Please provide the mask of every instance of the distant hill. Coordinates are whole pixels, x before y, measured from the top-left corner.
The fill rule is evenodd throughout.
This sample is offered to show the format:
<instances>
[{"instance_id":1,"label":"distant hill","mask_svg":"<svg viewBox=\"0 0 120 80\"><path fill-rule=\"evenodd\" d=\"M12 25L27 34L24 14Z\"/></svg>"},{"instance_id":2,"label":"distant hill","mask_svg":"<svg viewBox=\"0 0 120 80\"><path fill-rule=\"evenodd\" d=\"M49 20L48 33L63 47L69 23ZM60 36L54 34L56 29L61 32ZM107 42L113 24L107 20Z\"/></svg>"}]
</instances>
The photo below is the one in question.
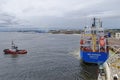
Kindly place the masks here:
<instances>
[{"instance_id":1,"label":"distant hill","mask_svg":"<svg viewBox=\"0 0 120 80\"><path fill-rule=\"evenodd\" d=\"M32 32L41 33L45 33L47 31L43 30L42 30L38 28L2 28L1 27L0 32Z\"/></svg>"},{"instance_id":2,"label":"distant hill","mask_svg":"<svg viewBox=\"0 0 120 80\"><path fill-rule=\"evenodd\" d=\"M73 30L69 29L71 30L63 29L59 29L61 30L49 30L48 33L57 34L79 34L83 31L81 30Z\"/></svg>"}]
</instances>

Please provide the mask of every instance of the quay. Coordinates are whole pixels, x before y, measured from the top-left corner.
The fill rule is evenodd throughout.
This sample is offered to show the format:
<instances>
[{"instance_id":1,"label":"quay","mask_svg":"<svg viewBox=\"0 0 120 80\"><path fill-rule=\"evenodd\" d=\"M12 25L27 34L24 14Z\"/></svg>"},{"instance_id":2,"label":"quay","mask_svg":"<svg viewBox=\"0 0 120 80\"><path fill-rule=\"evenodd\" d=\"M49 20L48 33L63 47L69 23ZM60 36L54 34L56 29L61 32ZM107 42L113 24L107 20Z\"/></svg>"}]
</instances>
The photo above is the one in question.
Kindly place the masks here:
<instances>
[{"instance_id":1,"label":"quay","mask_svg":"<svg viewBox=\"0 0 120 80\"><path fill-rule=\"evenodd\" d=\"M98 79L99 80L120 80L120 39L109 38L111 39L109 39L109 43L110 47L109 45L110 51L109 57L108 60L103 64L104 72L105 70L105 75L100 75L100 74L99 72Z\"/></svg>"}]
</instances>

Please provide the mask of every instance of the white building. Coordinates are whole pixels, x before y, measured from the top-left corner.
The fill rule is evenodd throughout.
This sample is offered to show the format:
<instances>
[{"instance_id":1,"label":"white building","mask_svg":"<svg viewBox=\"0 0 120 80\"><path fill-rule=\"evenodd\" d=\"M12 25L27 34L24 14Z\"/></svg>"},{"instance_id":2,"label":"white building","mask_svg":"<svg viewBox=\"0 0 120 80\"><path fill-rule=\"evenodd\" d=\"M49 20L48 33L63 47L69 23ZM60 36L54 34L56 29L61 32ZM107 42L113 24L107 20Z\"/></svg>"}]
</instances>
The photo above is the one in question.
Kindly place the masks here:
<instances>
[{"instance_id":1,"label":"white building","mask_svg":"<svg viewBox=\"0 0 120 80\"><path fill-rule=\"evenodd\" d=\"M115 33L115 37L116 39L120 39L120 33Z\"/></svg>"}]
</instances>

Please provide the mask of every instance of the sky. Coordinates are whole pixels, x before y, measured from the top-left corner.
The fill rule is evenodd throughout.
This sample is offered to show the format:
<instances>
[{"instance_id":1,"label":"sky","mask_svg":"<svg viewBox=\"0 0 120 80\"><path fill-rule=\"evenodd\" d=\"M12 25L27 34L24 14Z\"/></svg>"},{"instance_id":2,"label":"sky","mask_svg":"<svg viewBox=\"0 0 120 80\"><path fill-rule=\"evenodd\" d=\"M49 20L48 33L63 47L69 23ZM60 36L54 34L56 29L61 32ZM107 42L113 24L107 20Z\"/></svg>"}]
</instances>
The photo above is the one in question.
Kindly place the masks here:
<instances>
[{"instance_id":1,"label":"sky","mask_svg":"<svg viewBox=\"0 0 120 80\"><path fill-rule=\"evenodd\" d=\"M103 27L108 28L106 29L112 28L116 28L120 29L120 0L0 0L0 27L3 28L32 28L51 29L80 29L84 27L84 26L88 26L91 25L92 18L95 17L100 18L103 22Z\"/></svg>"}]
</instances>

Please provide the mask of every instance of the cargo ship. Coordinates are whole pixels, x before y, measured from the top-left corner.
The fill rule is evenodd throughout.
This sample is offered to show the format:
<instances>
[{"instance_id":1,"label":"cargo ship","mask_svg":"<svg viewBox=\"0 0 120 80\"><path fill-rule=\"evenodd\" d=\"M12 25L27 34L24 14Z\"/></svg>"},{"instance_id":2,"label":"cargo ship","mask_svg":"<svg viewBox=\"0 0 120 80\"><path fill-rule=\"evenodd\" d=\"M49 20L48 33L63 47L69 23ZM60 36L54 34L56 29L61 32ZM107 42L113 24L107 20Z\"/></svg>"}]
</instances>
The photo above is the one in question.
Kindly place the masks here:
<instances>
[{"instance_id":1,"label":"cargo ship","mask_svg":"<svg viewBox=\"0 0 120 80\"><path fill-rule=\"evenodd\" d=\"M83 62L88 63L103 64L108 58L109 54L108 39L107 40L108 36L109 35L105 35L104 28L102 26L102 21L98 18L93 18L93 21L92 26L86 27L84 29L82 33L81 32L80 45L80 56Z\"/></svg>"}]
</instances>

